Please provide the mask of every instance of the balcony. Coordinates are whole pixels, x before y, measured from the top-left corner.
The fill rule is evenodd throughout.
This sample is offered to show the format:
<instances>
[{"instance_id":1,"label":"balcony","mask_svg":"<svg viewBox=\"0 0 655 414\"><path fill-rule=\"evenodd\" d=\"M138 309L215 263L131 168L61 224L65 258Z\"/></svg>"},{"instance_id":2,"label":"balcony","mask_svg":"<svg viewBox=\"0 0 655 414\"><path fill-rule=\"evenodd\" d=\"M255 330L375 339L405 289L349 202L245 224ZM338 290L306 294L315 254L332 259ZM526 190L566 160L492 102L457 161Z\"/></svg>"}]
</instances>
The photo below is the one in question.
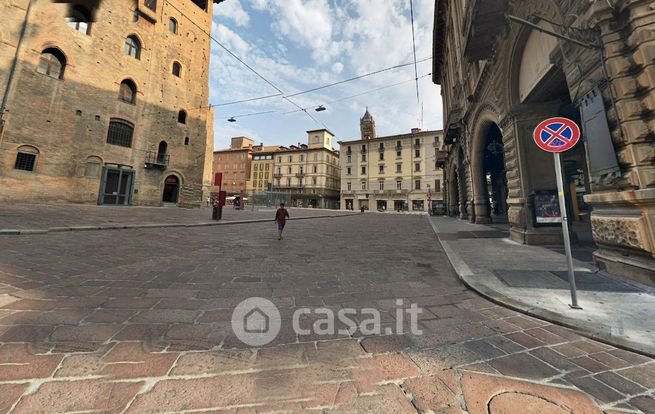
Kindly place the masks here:
<instances>
[{"instance_id":1,"label":"balcony","mask_svg":"<svg viewBox=\"0 0 655 414\"><path fill-rule=\"evenodd\" d=\"M366 154L367 152L366 148L362 148L361 152L362 154Z\"/></svg>"},{"instance_id":2,"label":"balcony","mask_svg":"<svg viewBox=\"0 0 655 414\"><path fill-rule=\"evenodd\" d=\"M380 152L384 152L385 151L385 147L383 145L382 147L378 147L378 151Z\"/></svg>"},{"instance_id":3,"label":"balcony","mask_svg":"<svg viewBox=\"0 0 655 414\"><path fill-rule=\"evenodd\" d=\"M508 5L508 0L501 0L489 1L475 0L469 2L466 15L464 20L465 42L464 54L469 60L474 61L482 60L490 58L493 54L494 50L493 44L497 35L503 32L508 23L504 15Z\"/></svg>"},{"instance_id":4,"label":"balcony","mask_svg":"<svg viewBox=\"0 0 655 414\"><path fill-rule=\"evenodd\" d=\"M299 172L294 175L298 178L302 178L306 176L306 173L302 172Z\"/></svg>"},{"instance_id":5,"label":"balcony","mask_svg":"<svg viewBox=\"0 0 655 414\"><path fill-rule=\"evenodd\" d=\"M159 153L155 151L147 151L145 158L145 167L147 168L166 169L169 164L170 159L170 155L163 153Z\"/></svg>"},{"instance_id":6,"label":"balcony","mask_svg":"<svg viewBox=\"0 0 655 414\"><path fill-rule=\"evenodd\" d=\"M385 190L385 194L393 196L394 195L406 195L410 192L408 190L404 189L395 189L393 190Z\"/></svg>"},{"instance_id":7,"label":"balcony","mask_svg":"<svg viewBox=\"0 0 655 414\"><path fill-rule=\"evenodd\" d=\"M448 152L444 151L436 151L436 168L444 168L447 160L448 154Z\"/></svg>"},{"instance_id":8,"label":"balcony","mask_svg":"<svg viewBox=\"0 0 655 414\"><path fill-rule=\"evenodd\" d=\"M402 146L396 146L395 149L395 151L402 151Z\"/></svg>"},{"instance_id":9,"label":"balcony","mask_svg":"<svg viewBox=\"0 0 655 414\"><path fill-rule=\"evenodd\" d=\"M413 146L414 149L421 149L421 145L420 143L418 144L415 143Z\"/></svg>"},{"instance_id":10,"label":"balcony","mask_svg":"<svg viewBox=\"0 0 655 414\"><path fill-rule=\"evenodd\" d=\"M282 178L283 174L280 172L276 172L272 174L273 178L279 179Z\"/></svg>"}]
</instances>

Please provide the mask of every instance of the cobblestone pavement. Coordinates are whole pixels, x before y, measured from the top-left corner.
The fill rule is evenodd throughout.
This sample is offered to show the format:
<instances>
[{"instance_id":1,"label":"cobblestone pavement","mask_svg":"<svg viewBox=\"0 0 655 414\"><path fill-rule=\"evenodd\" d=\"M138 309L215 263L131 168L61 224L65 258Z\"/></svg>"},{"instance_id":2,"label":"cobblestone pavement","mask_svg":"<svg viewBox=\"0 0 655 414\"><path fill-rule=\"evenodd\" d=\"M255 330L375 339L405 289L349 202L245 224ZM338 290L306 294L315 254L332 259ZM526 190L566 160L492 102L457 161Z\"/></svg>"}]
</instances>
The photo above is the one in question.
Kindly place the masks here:
<instances>
[{"instance_id":1,"label":"cobblestone pavement","mask_svg":"<svg viewBox=\"0 0 655 414\"><path fill-rule=\"evenodd\" d=\"M289 222L285 240L277 241L274 226L263 223L214 228L146 229L1 237L0 247L0 412L25 413L54 412L171 412L238 413L307 411L393 413L582 413L655 412L655 361L581 337L565 328L525 316L487 302L460 285L424 216L368 215ZM396 299L421 305L420 335L323 336L294 334L290 315L299 307L355 308L372 307L380 310L384 327L396 327ZM248 348L233 336L229 323L234 305L251 296L267 297L277 305L283 318L281 332L274 342L257 350Z\"/></svg>"},{"instance_id":2,"label":"cobblestone pavement","mask_svg":"<svg viewBox=\"0 0 655 414\"><path fill-rule=\"evenodd\" d=\"M172 207L126 207L83 205L74 205L2 204L0 208L0 229L45 229L54 227L128 224L153 224L174 223L187 224L211 222L211 208L206 207L191 209ZM262 209L258 207L253 211L249 206L243 211L236 210L230 206L226 206L223 211L223 221L235 221L274 218L274 209ZM306 209L290 209L290 213L294 217L331 215L344 213L336 210Z\"/></svg>"}]
</instances>

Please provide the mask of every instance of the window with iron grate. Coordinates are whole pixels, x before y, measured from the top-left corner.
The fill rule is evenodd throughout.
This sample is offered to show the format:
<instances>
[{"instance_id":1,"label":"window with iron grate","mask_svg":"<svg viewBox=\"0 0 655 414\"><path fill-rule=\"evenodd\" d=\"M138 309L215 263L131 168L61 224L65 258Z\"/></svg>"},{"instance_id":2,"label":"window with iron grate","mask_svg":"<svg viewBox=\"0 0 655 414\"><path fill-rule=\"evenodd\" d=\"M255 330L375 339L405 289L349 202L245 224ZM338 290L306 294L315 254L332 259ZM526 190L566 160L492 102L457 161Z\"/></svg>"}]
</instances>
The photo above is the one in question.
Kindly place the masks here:
<instances>
[{"instance_id":1,"label":"window with iron grate","mask_svg":"<svg viewBox=\"0 0 655 414\"><path fill-rule=\"evenodd\" d=\"M19 170L30 171L34 171L36 163L36 154L32 154L28 153L18 152L16 157L15 164L14 168Z\"/></svg>"},{"instance_id":2,"label":"window with iron grate","mask_svg":"<svg viewBox=\"0 0 655 414\"><path fill-rule=\"evenodd\" d=\"M112 119L109 126L107 139L107 143L109 144L131 148L133 136L134 126L130 123L126 121L118 119Z\"/></svg>"}]
</instances>

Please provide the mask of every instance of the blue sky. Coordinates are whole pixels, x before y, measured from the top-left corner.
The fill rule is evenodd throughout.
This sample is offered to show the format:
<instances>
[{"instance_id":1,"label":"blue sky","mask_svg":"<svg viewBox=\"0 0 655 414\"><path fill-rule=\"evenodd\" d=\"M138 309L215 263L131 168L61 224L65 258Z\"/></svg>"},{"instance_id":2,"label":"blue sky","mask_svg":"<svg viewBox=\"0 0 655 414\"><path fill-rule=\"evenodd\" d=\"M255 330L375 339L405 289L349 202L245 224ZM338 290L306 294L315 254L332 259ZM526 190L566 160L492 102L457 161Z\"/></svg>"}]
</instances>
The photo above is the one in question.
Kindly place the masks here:
<instances>
[{"instance_id":1,"label":"blue sky","mask_svg":"<svg viewBox=\"0 0 655 414\"><path fill-rule=\"evenodd\" d=\"M288 95L363 74L412 61L412 37L409 0L228 0L214 7L212 33L219 41ZM241 104L216 107L214 147L218 149L227 147L231 136L247 136L267 145L288 145L306 141L306 131L326 126L341 140L358 139L360 118L368 107L376 121L378 135L390 135L409 132L411 128L438 129L442 128L442 109L439 89L431 80L431 60L418 64L419 85L421 104L417 102L413 66L404 67L327 89L290 98L308 111L320 122L315 122L302 112L288 113L298 109L279 97ZM274 94L278 92L213 43L210 78L210 103L214 105ZM417 56L419 60L431 57L434 0L414 0L414 10ZM405 83L351 99L340 99L405 81ZM275 113L241 118L237 116L268 111ZM318 113L312 109L323 103L328 110ZM237 123L226 122L230 116L236 116Z\"/></svg>"}]
</instances>

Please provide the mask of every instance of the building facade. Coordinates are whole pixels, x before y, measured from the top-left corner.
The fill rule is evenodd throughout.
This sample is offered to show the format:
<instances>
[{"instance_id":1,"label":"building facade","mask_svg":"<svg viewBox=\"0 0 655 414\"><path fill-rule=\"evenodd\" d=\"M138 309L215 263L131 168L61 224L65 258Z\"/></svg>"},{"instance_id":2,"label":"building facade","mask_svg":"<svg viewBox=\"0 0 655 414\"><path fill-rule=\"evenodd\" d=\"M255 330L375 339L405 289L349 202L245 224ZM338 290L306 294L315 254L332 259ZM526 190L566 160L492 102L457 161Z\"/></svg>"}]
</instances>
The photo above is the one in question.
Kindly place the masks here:
<instances>
[{"instance_id":1,"label":"building facade","mask_svg":"<svg viewBox=\"0 0 655 414\"><path fill-rule=\"evenodd\" d=\"M552 155L537 148L532 138L535 127L548 117L563 116L573 119L582 127L583 139L575 148L563 154L567 209L571 218L574 240L594 242L597 248L594 255L598 264L609 271L647 283L655 283L655 61L655 13L651 2L638 0L596 1L559 0L491 1L458 1L436 0L434 34L433 81L441 86L444 104L446 153L440 160L446 172L446 198L450 214L479 223L508 220L512 240L530 245L561 242L561 226L545 224L549 209L557 212L552 202L556 197L557 188Z\"/></svg>"},{"instance_id":2,"label":"building facade","mask_svg":"<svg viewBox=\"0 0 655 414\"><path fill-rule=\"evenodd\" d=\"M231 139L230 148L214 152L213 158L214 160L212 169L215 173L222 173L222 184L221 189L231 196L237 195L246 190L251 174L251 165L253 154L254 141L246 137L235 137ZM214 196L219 192L219 186L212 186L212 192Z\"/></svg>"},{"instance_id":3,"label":"building facade","mask_svg":"<svg viewBox=\"0 0 655 414\"><path fill-rule=\"evenodd\" d=\"M210 40L204 32L211 29L212 5L205 0L180 0L127 2L120 0L81 2L54 2L46 0L5 1L0 7L0 84L3 94L0 131L0 199L4 202L66 202L114 205L158 205L173 203L184 206L198 206L208 189L208 176L205 171L211 161L213 113L208 107L208 78Z\"/></svg>"},{"instance_id":4,"label":"building facade","mask_svg":"<svg viewBox=\"0 0 655 414\"><path fill-rule=\"evenodd\" d=\"M414 128L411 133L391 136L377 137L374 119L368 110L360 121L361 139L352 141L340 142L341 184L341 209L352 210L365 209L383 211L426 211L443 202L442 186L443 188L442 171L436 166L437 155L443 148L442 131L423 131Z\"/></svg>"},{"instance_id":5,"label":"building facade","mask_svg":"<svg viewBox=\"0 0 655 414\"><path fill-rule=\"evenodd\" d=\"M340 171L339 164L339 152L333 149L334 135L326 129L307 131L309 143L285 147L274 154L275 168L273 175L273 192L288 193L293 206L298 207L331 208L337 209L339 205Z\"/></svg>"},{"instance_id":6,"label":"building facade","mask_svg":"<svg viewBox=\"0 0 655 414\"><path fill-rule=\"evenodd\" d=\"M271 192L273 187L273 173L275 169L275 153L282 148L278 146L270 146L266 147L262 145L253 147L251 170L251 175L246 185L247 191L250 193L258 193Z\"/></svg>"}]
</instances>

